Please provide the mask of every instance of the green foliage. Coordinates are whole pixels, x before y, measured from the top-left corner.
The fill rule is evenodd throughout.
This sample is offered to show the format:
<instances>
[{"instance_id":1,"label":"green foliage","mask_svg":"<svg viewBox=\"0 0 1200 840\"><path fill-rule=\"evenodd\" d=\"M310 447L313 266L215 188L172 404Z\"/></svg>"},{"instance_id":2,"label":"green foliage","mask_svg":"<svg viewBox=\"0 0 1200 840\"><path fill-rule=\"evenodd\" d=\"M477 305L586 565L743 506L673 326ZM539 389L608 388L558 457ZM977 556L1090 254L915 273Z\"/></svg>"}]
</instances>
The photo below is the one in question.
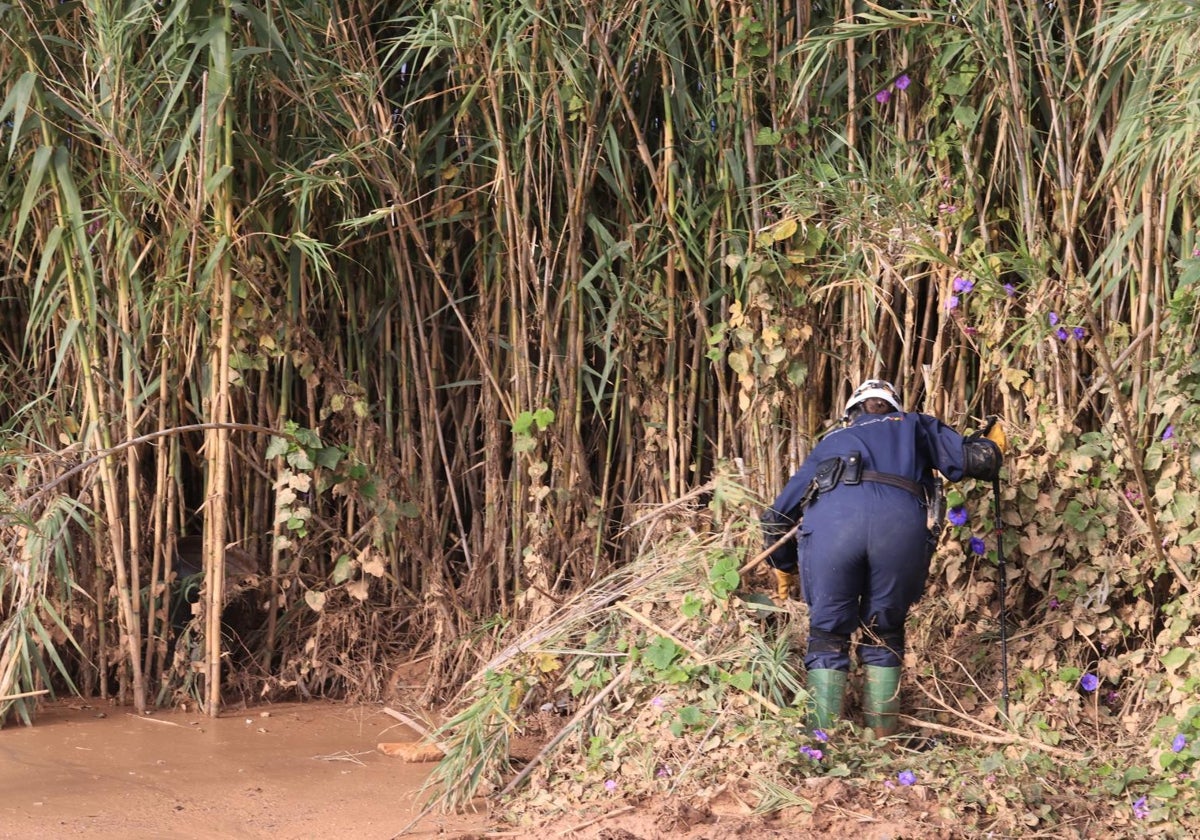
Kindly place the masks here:
<instances>
[{"instance_id":1,"label":"green foliage","mask_svg":"<svg viewBox=\"0 0 1200 840\"><path fill-rule=\"evenodd\" d=\"M916 407L964 428L986 413L1002 414L1015 440L1002 483L1003 523L993 522L987 488L966 482L950 492L973 520L943 537L915 636L972 670L964 694L984 706L994 691L985 653L960 654L940 634L994 632L1000 548L1010 569L1008 611L1024 715L1059 733L1081 710L1063 675L1076 668L1178 716L1194 686L1181 659L1197 610L1200 432L1194 111L1200 99L1187 3L1029 4L1018 13L996 4L934 2L913 10L803 4L784 22L779 9L686 3L498 4L398 2L371 16L341 4L244 7L228 29L201 5L129 3L117 17L103 4L11 4L3 8L0 125L8 178L0 188L0 323L12 343L0 368L1 413L27 466L49 449L88 457L134 435L212 418L219 404L238 417L274 418L282 433L263 448L237 440L227 465L240 482L227 530L251 540L280 528L298 574L310 606L329 609L324 589L376 580L389 604L439 628L412 638L464 638L480 616L535 617L534 581L556 599L627 563L681 524L641 519L646 505L681 499L736 461L754 497L774 494L859 377L885 371ZM203 461L197 440L178 450L101 463L112 475L74 474L68 495L90 501L74 523L79 557L93 557L90 533L152 530L128 512L177 510L206 495L176 469ZM736 560L754 543L752 523L714 554L674 612L697 625L727 617L742 581ZM673 663L688 679L777 695L782 661L764 639L735 682ZM27 621L12 638L21 686L36 683L41 632ZM718 487L694 526L719 532L741 501ZM461 683L478 658L438 642L438 675ZM46 571L60 619L78 575L70 560ZM611 662L571 676L580 697L612 678ZM977 560L968 546L1004 525L1004 542ZM220 267L229 266L231 316L220 306ZM110 580L86 582L92 603L107 604ZM213 383L229 372L233 390L213 402ZM113 619L110 639L134 631Z\"/></svg>"},{"instance_id":2,"label":"green foliage","mask_svg":"<svg viewBox=\"0 0 1200 840\"><path fill-rule=\"evenodd\" d=\"M738 570L738 561L736 557L723 554L716 559L708 573L708 581L710 590L718 600L728 600L730 596L738 587L740 583L740 576Z\"/></svg>"},{"instance_id":3,"label":"green foliage","mask_svg":"<svg viewBox=\"0 0 1200 840\"><path fill-rule=\"evenodd\" d=\"M514 420L512 425L513 441L513 452L518 453L525 453L534 450L537 445L537 438L534 432L535 426L537 432L544 432L554 422L555 414L553 410L548 408L542 408L535 411L523 411Z\"/></svg>"}]
</instances>

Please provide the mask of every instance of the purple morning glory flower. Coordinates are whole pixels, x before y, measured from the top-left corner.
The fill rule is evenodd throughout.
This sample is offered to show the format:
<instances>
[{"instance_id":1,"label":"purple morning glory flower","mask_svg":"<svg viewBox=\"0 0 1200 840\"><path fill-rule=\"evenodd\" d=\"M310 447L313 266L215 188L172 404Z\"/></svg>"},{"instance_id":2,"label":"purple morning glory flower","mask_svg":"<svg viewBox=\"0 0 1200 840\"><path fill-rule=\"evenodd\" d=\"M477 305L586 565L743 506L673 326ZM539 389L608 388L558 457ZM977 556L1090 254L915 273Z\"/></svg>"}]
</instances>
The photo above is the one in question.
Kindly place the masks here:
<instances>
[{"instance_id":1,"label":"purple morning glory flower","mask_svg":"<svg viewBox=\"0 0 1200 840\"><path fill-rule=\"evenodd\" d=\"M950 523L957 526L965 525L969 518L964 506L956 506L949 509L947 516Z\"/></svg>"},{"instance_id":2,"label":"purple morning glory flower","mask_svg":"<svg viewBox=\"0 0 1200 840\"><path fill-rule=\"evenodd\" d=\"M1086 331L1083 327L1075 326L1072 331L1073 335L1076 340L1082 340L1086 335Z\"/></svg>"},{"instance_id":3,"label":"purple morning glory flower","mask_svg":"<svg viewBox=\"0 0 1200 840\"><path fill-rule=\"evenodd\" d=\"M953 310L957 308L960 302L958 296L952 295L947 299L946 304L946 308L949 310Z\"/></svg>"},{"instance_id":4,"label":"purple morning glory flower","mask_svg":"<svg viewBox=\"0 0 1200 840\"><path fill-rule=\"evenodd\" d=\"M1172 439L1174 436L1174 428L1173 423L1167 426L1162 435L1162 440L1165 441Z\"/></svg>"},{"instance_id":5,"label":"purple morning glory flower","mask_svg":"<svg viewBox=\"0 0 1200 840\"><path fill-rule=\"evenodd\" d=\"M1061 341L1066 341L1068 338L1068 334L1065 328L1059 327L1055 333L1057 338Z\"/></svg>"},{"instance_id":6,"label":"purple morning glory flower","mask_svg":"<svg viewBox=\"0 0 1200 840\"><path fill-rule=\"evenodd\" d=\"M1092 692L1099 686L1099 680L1094 674L1088 673L1083 676L1080 682L1080 686L1087 692Z\"/></svg>"},{"instance_id":7,"label":"purple morning glory flower","mask_svg":"<svg viewBox=\"0 0 1200 840\"><path fill-rule=\"evenodd\" d=\"M953 291L956 293L968 293L974 288L974 282L968 279L963 278L960 276L955 276L953 283Z\"/></svg>"},{"instance_id":8,"label":"purple morning glory flower","mask_svg":"<svg viewBox=\"0 0 1200 840\"><path fill-rule=\"evenodd\" d=\"M609 779L604 782L604 786L607 791L612 792L616 790L618 786L616 781L612 779Z\"/></svg>"},{"instance_id":9,"label":"purple morning glory flower","mask_svg":"<svg viewBox=\"0 0 1200 840\"><path fill-rule=\"evenodd\" d=\"M910 77L906 74L903 74L895 80L895 86L897 89L902 91L907 89L911 83Z\"/></svg>"},{"instance_id":10,"label":"purple morning glory flower","mask_svg":"<svg viewBox=\"0 0 1200 840\"><path fill-rule=\"evenodd\" d=\"M1187 737L1181 733L1176 735L1172 742L1171 747L1172 752L1177 753L1181 752L1187 745Z\"/></svg>"},{"instance_id":11,"label":"purple morning glory flower","mask_svg":"<svg viewBox=\"0 0 1200 840\"><path fill-rule=\"evenodd\" d=\"M916 783L916 775L911 771L906 770L898 774L897 780L901 786L910 786Z\"/></svg>"},{"instance_id":12,"label":"purple morning glory flower","mask_svg":"<svg viewBox=\"0 0 1200 840\"><path fill-rule=\"evenodd\" d=\"M1015 286L1010 283L1005 283L1003 287L1004 292L1007 297L1011 297L1015 295L1016 291Z\"/></svg>"},{"instance_id":13,"label":"purple morning glory flower","mask_svg":"<svg viewBox=\"0 0 1200 840\"><path fill-rule=\"evenodd\" d=\"M876 93L875 96L876 101L882 104L887 103L889 100L891 95L890 91L883 89Z\"/></svg>"},{"instance_id":14,"label":"purple morning glory flower","mask_svg":"<svg viewBox=\"0 0 1200 840\"><path fill-rule=\"evenodd\" d=\"M1048 316L1049 325L1054 326L1059 323L1059 317L1057 313L1053 311L1051 311Z\"/></svg>"},{"instance_id":15,"label":"purple morning glory flower","mask_svg":"<svg viewBox=\"0 0 1200 840\"><path fill-rule=\"evenodd\" d=\"M824 731L820 729L816 729L813 731L813 735L816 740L823 743L828 741L828 734Z\"/></svg>"},{"instance_id":16,"label":"purple morning glory flower","mask_svg":"<svg viewBox=\"0 0 1200 840\"><path fill-rule=\"evenodd\" d=\"M1149 814L1149 807L1146 800L1146 796L1142 796L1132 804L1134 819L1146 819Z\"/></svg>"},{"instance_id":17,"label":"purple morning glory flower","mask_svg":"<svg viewBox=\"0 0 1200 840\"><path fill-rule=\"evenodd\" d=\"M969 546L972 552L977 555L983 555L986 551L986 545L983 539L976 537L972 537L969 542Z\"/></svg>"}]
</instances>

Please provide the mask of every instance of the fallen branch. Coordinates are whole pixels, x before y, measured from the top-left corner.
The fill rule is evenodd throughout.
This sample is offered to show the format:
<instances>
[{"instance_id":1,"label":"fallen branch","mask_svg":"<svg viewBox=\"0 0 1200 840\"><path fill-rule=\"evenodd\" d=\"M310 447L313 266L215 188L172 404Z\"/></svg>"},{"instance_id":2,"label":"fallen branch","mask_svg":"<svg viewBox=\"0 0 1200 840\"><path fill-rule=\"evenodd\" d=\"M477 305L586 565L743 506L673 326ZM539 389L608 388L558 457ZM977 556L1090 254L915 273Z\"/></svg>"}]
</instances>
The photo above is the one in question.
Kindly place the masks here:
<instances>
[{"instance_id":1,"label":"fallen branch","mask_svg":"<svg viewBox=\"0 0 1200 840\"><path fill-rule=\"evenodd\" d=\"M582 720L622 683L632 674L634 664L631 660L622 671L618 674L586 704L578 710L564 726L514 778L500 793L500 797L507 795L525 781L532 772L553 749L572 732L576 725Z\"/></svg>"},{"instance_id":2,"label":"fallen branch","mask_svg":"<svg viewBox=\"0 0 1200 840\"><path fill-rule=\"evenodd\" d=\"M387 707L383 707L384 712L410 728L422 738L422 742L382 742L377 744L377 749L386 755L400 758L411 763L423 763L441 760L449 751L447 745L434 739L430 730L409 716Z\"/></svg>"},{"instance_id":3,"label":"fallen branch","mask_svg":"<svg viewBox=\"0 0 1200 840\"><path fill-rule=\"evenodd\" d=\"M901 717L906 723L988 743L1003 744L1021 744L1034 749L1072 760L1083 760L1087 757L1081 753L1057 747L985 724L965 713L948 705L942 700L929 692L921 683L917 681L916 686L939 710L952 715L976 727L981 727L987 731L961 729L905 716Z\"/></svg>"},{"instance_id":4,"label":"fallen branch","mask_svg":"<svg viewBox=\"0 0 1200 840\"><path fill-rule=\"evenodd\" d=\"M597 823L635 810L637 806L627 806L602 814L584 822L563 830L558 833L559 837L568 836L574 836L580 831Z\"/></svg>"},{"instance_id":5,"label":"fallen branch","mask_svg":"<svg viewBox=\"0 0 1200 840\"><path fill-rule=\"evenodd\" d=\"M1081 753L1060 748L1012 733L994 734L958 728L918 719L907 715L899 715L901 722L917 727L946 733L969 739L1000 745L1017 744L1072 760L1084 760L1087 756ZM999 732L993 728L992 732Z\"/></svg>"},{"instance_id":6,"label":"fallen branch","mask_svg":"<svg viewBox=\"0 0 1200 840\"><path fill-rule=\"evenodd\" d=\"M798 521L788 532L781 537L773 544L746 563L738 570L739 576L754 568L773 553L775 550L794 537L802 523Z\"/></svg>"},{"instance_id":7,"label":"fallen branch","mask_svg":"<svg viewBox=\"0 0 1200 840\"><path fill-rule=\"evenodd\" d=\"M659 506L651 512L638 518L623 528L617 536L622 536L643 523L657 518L677 507L712 490L717 483L714 481L709 481L703 485L670 502Z\"/></svg>"},{"instance_id":8,"label":"fallen branch","mask_svg":"<svg viewBox=\"0 0 1200 840\"><path fill-rule=\"evenodd\" d=\"M181 728L189 728L178 723L171 721L162 720L144 715L131 713L127 713L127 716L147 722Z\"/></svg>"}]
</instances>

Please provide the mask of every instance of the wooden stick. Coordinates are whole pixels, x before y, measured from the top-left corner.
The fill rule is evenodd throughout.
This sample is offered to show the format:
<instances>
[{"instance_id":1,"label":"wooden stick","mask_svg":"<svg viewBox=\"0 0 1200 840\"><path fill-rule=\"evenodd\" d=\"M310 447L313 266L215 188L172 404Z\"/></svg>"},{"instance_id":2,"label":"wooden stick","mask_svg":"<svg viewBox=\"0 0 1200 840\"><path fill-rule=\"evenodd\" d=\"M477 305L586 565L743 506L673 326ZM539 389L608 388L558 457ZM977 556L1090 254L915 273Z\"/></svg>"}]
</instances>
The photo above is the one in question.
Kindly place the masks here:
<instances>
[{"instance_id":1,"label":"wooden stick","mask_svg":"<svg viewBox=\"0 0 1200 840\"><path fill-rule=\"evenodd\" d=\"M982 723L964 712L950 706L940 698L933 695L921 682L917 681L915 685L937 708L974 726L982 727L988 732L980 732L972 730L963 730L905 716L907 722L923 727L997 744L1020 743L1032 748L1074 760L1081 760L1086 757L1082 754L1056 747Z\"/></svg>"},{"instance_id":2,"label":"wooden stick","mask_svg":"<svg viewBox=\"0 0 1200 840\"><path fill-rule=\"evenodd\" d=\"M626 806L616 810L602 814L584 822L563 830L559 832L557 836L574 836L580 831L597 823L629 812L635 810L635 806Z\"/></svg>"},{"instance_id":3,"label":"wooden stick","mask_svg":"<svg viewBox=\"0 0 1200 840\"><path fill-rule=\"evenodd\" d=\"M409 716L388 707L384 707L383 712L396 719L412 729L423 738L433 741L431 731L426 727ZM442 744L438 743L437 746L445 752L447 748Z\"/></svg>"},{"instance_id":4,"label":"wooden stick","mask_svg":"<svg viewBox=\"0 0 1200 840\"><path fill-rule=\"evenodd\" d=\"M622 683L631 675L634 663L631 661L602 689L586 704L578 710L575 714L563 727L498 795L502 797L516 789L554 748L572 732L574 727Z\"/></svg>"},{"instance_id":5,"label":"wooden stick","mask_svg":"<svg viewBox=\"0 0 1200 840\"><path fill-rule=\"evenodd\" d=\"M45 689L43 690L38 690L0 696L0 702L2 702L30 697L44 695L49 693L49 689Z\"/></svg>"},{"instance_id":6,"label":"wooden stick","mask_svg":"<svg viewBox=\"0 0 1200 840\"><path fill-rule=\"evenodd\" d=\"M178 723L171 721L162 720L144 715L129 713L125 713L130 717L152 723L177 727L182 728L189 728Z\"/></svg>"},{"instance_id":7,"label":"wooden stick","mask_svg":"<svg viewBox=\"0 0 1200 840\"><path fill-rule=\"evenodd\" d=\"M906 715L899 715L901 722L920 728L929 729L983 742L1003 745L1019 743L1034 749L1046 752L1073 760L1082 760L1087 757L1083 754L1056 747L1015 734L992 734L957 728L919 719Z\"/></svg>"},{"instance_id":8,"label":"wooden stick","mask_svg":"<svg viewBox=\"0 0 1200 840\"><path fill-rule=\"evenodd\" d=\"M789 531L772 545L743 565L738 571L740 575L754 568L773 553L777 549L794 536L803 522L797 522Z\"/></svg>"},{"instance_id":9,"label":"wooden stick","mask_svg":"<svg viewBox=\"0 0 1200 840\"><path fill-rule=\"evenodd\" d=\"M449 752L448 745L434 739L430 730L409 716L388 707L383 707L384 712L412 729L421 737L422 742L414 743L394 743L386 742L377 744L377 749L387 755L400 757L411 763L420 763L438 761Z\"/></svg>"},{"instance_id":10,"label":"wooden stick","mask_svg":"<svg viewBox=\"0 0 1200 840\"><path fill-rule=\"evenodd\" d=\"M643 523L661 516L672 509L712 490L716 483L715 481L710 481L699 487L672 501L658 507L650 513L640 517L622 529L619 536L624 534Z\"/></svg>"}]
</instances>

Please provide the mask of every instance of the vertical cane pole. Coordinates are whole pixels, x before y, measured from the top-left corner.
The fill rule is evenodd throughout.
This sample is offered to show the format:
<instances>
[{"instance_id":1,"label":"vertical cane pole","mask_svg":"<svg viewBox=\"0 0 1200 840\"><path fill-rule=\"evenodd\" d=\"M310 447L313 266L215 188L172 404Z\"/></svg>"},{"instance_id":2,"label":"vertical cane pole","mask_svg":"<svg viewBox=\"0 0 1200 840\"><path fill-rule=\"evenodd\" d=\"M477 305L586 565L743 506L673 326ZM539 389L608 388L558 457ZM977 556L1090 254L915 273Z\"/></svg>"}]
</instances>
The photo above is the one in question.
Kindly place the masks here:
<instances>
[{"instance_id":1,"label":"vertical cane pole","mask_svg":"<svg viewBox=\"0 0 1200 840\"><path fill-rule=\"evenodd\" d=\"M1008 713L1009 687L1007 661L1006 595L1006 566L1003 545L1003 524L1001 519L1000 496L1000 483L998 475L992 481L996 543L999 574L999 597L1000 601L999 618L1001 653L1001 669L1002 681L1001 712L1007 719Z\"/></svg>"},{"instance_id":2,"label":"vertical cane pole","mask_svg":"<svg viewBox=\"0 0 1200 840\"><path fill-rule=\"evenodd\" d=\"M1008 718L1009 688L1007 658L1007 629L1006 625L1007 597L1006 588L1007 578L1006 565L1003 544L1003 523L1001 517L999 467L992 479L992 489L994 504L994 526L999 576L999 623L1001 650L1001 666L1002 690L1000 708L1004 717ZM991 415L986 418L986 424L983 430L976 433L979 437L987 437L999 419L996 415Z\"/></svg>"}]
</instances>

